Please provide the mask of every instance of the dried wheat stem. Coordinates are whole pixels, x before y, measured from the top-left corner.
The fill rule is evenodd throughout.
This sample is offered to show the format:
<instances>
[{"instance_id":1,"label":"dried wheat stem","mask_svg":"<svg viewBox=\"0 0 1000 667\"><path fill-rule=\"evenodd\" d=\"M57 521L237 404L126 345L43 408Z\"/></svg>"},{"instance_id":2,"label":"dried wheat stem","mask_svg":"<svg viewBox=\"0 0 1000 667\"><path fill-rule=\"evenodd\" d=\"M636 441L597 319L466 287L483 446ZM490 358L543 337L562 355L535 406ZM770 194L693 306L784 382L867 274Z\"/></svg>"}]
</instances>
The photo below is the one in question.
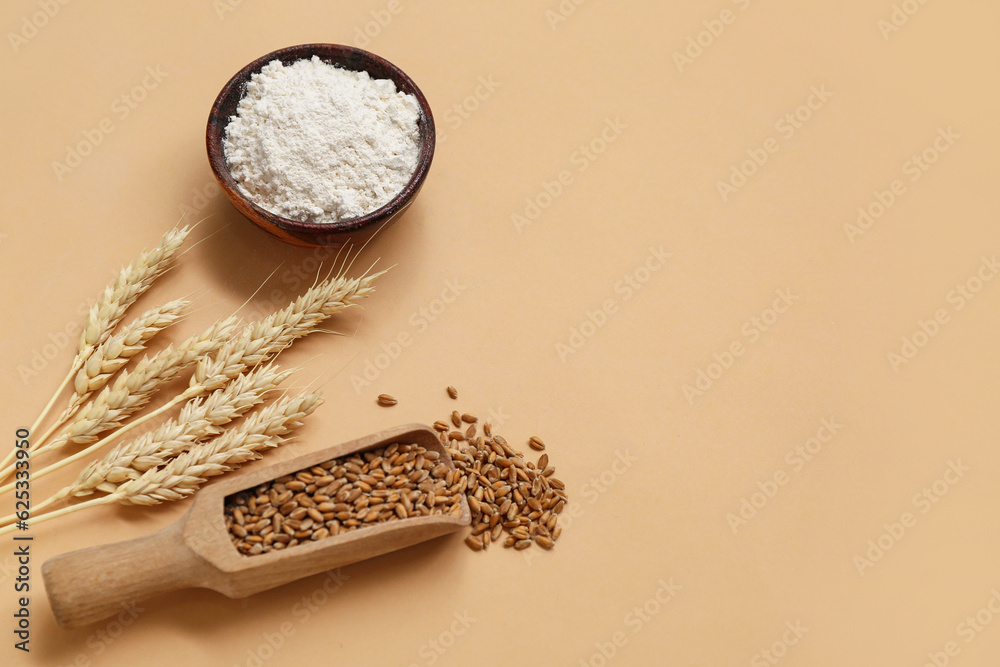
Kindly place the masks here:
<instances>
[{"instance_id":1,"label":"dried wheat stem","mask_svg":"<svg viewBox=\"0 0 1000 667\"><path fill-rule=\"evenodd\" d=\"M190 398L186 392L171 400L162 406L138 419L123 426L110 435L71 455L65 457L46 467L36 471L32 471L27 479L34 481L90 455L130 431L174 408L179 404ZM12 482L0 487L0 495L15 489L15 483Z\"/></svg>"},{"instance_id":2,"label":"dried wheat stem","mask_svg":"<svg viewBox=\"0 0 1000 667\"><path fill-rule=\"evenodd\" d=\"M120 428L109 436L78 452L32 474L33 479L49 474L99 449L131 429L167 411L179 403L222 387L245 370L253 367L272 357L296 340L314 331L317 325L335 313L355 305L374 291L373 283L385 271L350 280L342 275L327 279L308 290L285 308L247 327L242 334L222 345L214 356L203 355L198 362L188 389L167 404L143 417ZM99 433L119 425L124 418L111 410L103 417L101 399L109 392L106 387L93 402L89 412L98 412L96 417L84 413L57 439L39 449L39 452L60 447L70 440L83 443L92 442L97 439L90 431L92 422L97 423ZM0 494L11 490L13 485L0 486ZM75 431L73 425L81 423L80 417L88 418ZM114 387L123 379L120 375Z\"/></svg>"},{"instance_id":3,"label":"dried wheat stem","mask_svg":"<svg viewBox=\"0 0 1000 667\"><path fill-rule=\"evenodd\" d=\"M257 322L251 324L231 342L222 347L214 357L206 357L199 362L192 377L191 390L200 385L205 391L217 388L246 368L253 367L271 358L296 340L314 331L317 325L335 313L355 305L374 291L372 284L383 272L350 280L342 275L328 279L311 288L286 307Z\"/></svg>"},{"instance_id":4,"label":"dried wheat stem","mask_svg":"<svg viewBox=\"0 0 1000 667\"><path fill-rule=\"evenodd\" d=\"M131 263L121 269L114 282L108 285L89 312L78 346L78 352L71 364L68 374L50 398L30 428L30 433L35 433L64 390L84 365L96 348L108 338L129 307L151 286L152 282L169 268L172 259L191 229L187 227L173 229L164 235L156 248L143 253ZM0 462L0 469L6 470L16 454L13 450ZM0 479L7 475L5 471Z\"/></svg>"},{"instance_id":5,"label":"dried wheat stem","mask_svg":"<svg viewBox=\"0 0 1000 667\"><path fill-rule=\"evenodd\" d=\"M128 266L123 268L114 282L107 286L95 305L90 310L88 320L80 339L80 349L94 348L106 340L131 304L151 286L152 282L169 268L170 261L189 233L191 228L185 226L171 230L165 234L157 247L142 254Z\"/></svg>"},{"instance_id":6,"label":"dried wheat stem","mask_svg":"<svg viewBox=\"0 0 1000 667\"><path fill-rule=\"evenodd\" d=\"M54 511L30 517L25 523L29 525L33 525L50 520L91 507L115 502L118 499L112 495L99 497L85 502L76 504ZM0 536L12 532L17 529L16 524L10 524L0 529Z\"/></svg>"},{"instance_id":7,"label":"dried wheat stem","mask_svg":"<svg viewBox=\"0 0 1000 667\"><path fill-rule=\"evenodd\" d=\"M228 318L213 325L203 333L189 339L176 348L169 347L150 358L144 357L131 372L125 371L118 376L111 387L105 387L57 438L35 450L33 456L62 447L68 443L93 444L47 467L31 472L31 480L47 475L100 449L129 431L158 416L196 395L185 392L159 408L123 426L122 422L147 404L162 385L172 380L202 357L220 348L231 335L237 324L235 318ZM96 436L120 425L114 433L100 440ZM11 483L0 487L0 494L10 491L15 486ZM0 474L0 480L14 470L9 467Z\"/></svg>"},{"instance_id":8,"label":"dried wheat stem","mask_svg":"<svg viewBox=\"0 0 1000 667\"><path fill-rule=\"evenodd\" d=\"M31 508L31 514L34 516L36 512L41 509L49 506L67 497L68 493L65 493L66 489L65 489L39 503L32 503ZM0 526L5 526L12 523L16 523L17 519L17 515L13 513L0 518Z\"/></svg>"}]
</instances>

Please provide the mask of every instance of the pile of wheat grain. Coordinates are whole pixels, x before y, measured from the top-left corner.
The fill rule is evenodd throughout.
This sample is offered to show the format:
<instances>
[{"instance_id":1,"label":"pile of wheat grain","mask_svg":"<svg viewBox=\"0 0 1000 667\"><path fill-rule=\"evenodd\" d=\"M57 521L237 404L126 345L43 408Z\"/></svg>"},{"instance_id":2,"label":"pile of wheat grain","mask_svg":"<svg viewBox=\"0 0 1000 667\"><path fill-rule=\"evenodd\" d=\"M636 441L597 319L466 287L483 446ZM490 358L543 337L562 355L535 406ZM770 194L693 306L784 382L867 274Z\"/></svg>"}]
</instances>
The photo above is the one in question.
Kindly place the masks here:
<instances>
[{"instance_id":1,"label":"pile of wheat grain","mask_svg":"<svg viewBox=\"0 0 1000 667\"><path fill-rule=\"evenodd\" d=\"M243 554L254 555L287 548L381 523L435 514L461 515L462 511L458 472L441 460L438 452L428 450L419 444L395 444L328 461L230 496L225 502L225 522L234 545Z\"/></svg>"}]
</instances>

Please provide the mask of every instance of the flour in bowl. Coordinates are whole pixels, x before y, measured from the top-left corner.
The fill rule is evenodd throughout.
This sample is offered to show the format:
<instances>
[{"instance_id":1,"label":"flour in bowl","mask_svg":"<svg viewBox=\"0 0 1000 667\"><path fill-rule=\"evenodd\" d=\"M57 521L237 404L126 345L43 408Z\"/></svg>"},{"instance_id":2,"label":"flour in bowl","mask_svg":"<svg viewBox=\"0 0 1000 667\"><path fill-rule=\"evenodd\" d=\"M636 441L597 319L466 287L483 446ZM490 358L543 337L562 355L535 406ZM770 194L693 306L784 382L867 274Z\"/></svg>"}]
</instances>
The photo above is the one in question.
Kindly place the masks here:
<instances>
[{"instance_id":1,"label":"flour in bowl","mask_svg":"<svg viewBox=\"0 0 1000 667\"><path fill-rule=\"evenodd\" d=\"M315 57L286 65L275 59L250 78L244 95L225 129L224 148L228 166L241 191L258 206L283 217L309 223L334 223L366 215L386 204L405 187L416 169L420 146L418 126L419 106L415 97L397 90L392 80L371 78L368 73L337 68Z\"/></svg>"}]
</instances>

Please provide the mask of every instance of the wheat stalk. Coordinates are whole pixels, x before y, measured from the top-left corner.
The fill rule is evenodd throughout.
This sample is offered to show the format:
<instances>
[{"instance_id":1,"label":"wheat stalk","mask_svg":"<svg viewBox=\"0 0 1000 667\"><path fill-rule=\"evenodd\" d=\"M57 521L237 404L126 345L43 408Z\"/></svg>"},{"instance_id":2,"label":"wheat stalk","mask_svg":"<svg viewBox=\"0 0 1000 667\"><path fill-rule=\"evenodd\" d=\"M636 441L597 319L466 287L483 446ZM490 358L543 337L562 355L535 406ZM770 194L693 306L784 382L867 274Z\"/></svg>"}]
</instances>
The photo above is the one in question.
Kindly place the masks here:
<instances>
[{"instance_id":1,"label":"wheat stalk","mask_svg":"<svg viewBox=\"0 0 1000 667\"><path fill-rule=\"evenodd\" d=\"M96 441L98 435L122 424L127 418L146 405L160 387L176 378L182 372L200 360L216 352L224 346L237 328L238 322L233 316L215 323L201 333L191 337L176 347L169 346L152 357L144 357L131 372L127 371L118 376L110 387L105 387L62 433L48 444L40 447L36 453L57 449L69 443L88 444Z\"/></svg>"},{"instance_id":2,"label":"wheat stalk","mask_svg":"<svg viewBox=\"0 0 1000 667\"><path fill-rule=\"evenodd\" d=\"M142 254L128 266L122 268L115 281L106 287L100 298L91 308L79 344L81 354L87 349L92 349L106 340L131 304L151 286L152 282L169 268L170 261L189 233L191 228L185 226L168 231L163 237L157 247Z\"/></svg>"},{"instance_id":3,"label":"wheat stalk","mask_svg":"<svg viewBox=\"0 0 1000 667\"><path fill-rule=\"evenodd\" d=\"M187 300L178 299L147 311L100 344L89 357L77 373L73 381L75 392L71 398L69 404L57 421L56 426L66 422L92 394L105 386L113 374L126 364L128 360L143 350L147 342L164 329L178 320L182 311L190 304ZM43 442L48 438L44 436L37 441Z\"/></svg>"},{"instance_id":4,"label":"wheat stalk","mask_svg":"<svg viewBox=\"0 0 1000 667\"><path fill-rule=\"evenodd\" d=\"M221 433L220 427L226 425L262 402L267 392L272 391L292 374L294 370L281 370L272 363L240 376L224 387L205 397L192 399L184 405L177 417L123 445L116 446L101 460L90 463L80 474L75 482L57 495L86 496L96 491L112 492L118 484L138 477L149 469L164 465L168 461L206 438Z\"/></svg>"},{"instance_id":5,"label":"wheat stalk","mask_svg":"<svg viewBox=\"0 0 1000 667\"><path fill-rule=\"evenodd\" d=\"M209 391L222 385L248 367L252 367L271 358L296 340L314 331L317 325L337 312L355 305L374 291L373 282L385 272L381 272L353 279L339 276L328 279L312 287L286 307L257 322L250 325L236 338L222 347L214 357L204 357L197 365L189 388L190 392Z\"/></svg>"},{"instance_id":6,"label":"wheat stalk","mask_svg":"<svg viewBox=\"0 0 1000 667\"><path fill-rule=\"evenodd\" d=\"M276 355L294 341L314 331L317 325L335 313L355 305L374 291L373 282L386 271L351 279L341 275L329 278L311 288L285 308L245 328L242 334L223 344L213 356L203 355L197 365L187 390L156 410L128 424L86 448L30 475L33 480L59 469L100 449L129 430L169 410L179 403L220 388L236 376ZM97 428L102 432L119 425L123 419L115 410L101 410L98 404L109 389L105 388L91 406L92 415L74 432L66 433L37 451L53 449L70 441L86 443L97 440L88 429ZM0 488L0 494L13 489L13 483ZM120 375L114 386L123 379ZM76 418L86 417L86 413Z\"/></svg>"},{"instance_id":7,"label":"wheat stalk","mask_svg":"<svg viewBox=\"0 0 1000 667\"><path fill-rule=\"evenodd\" d=\"M121 484L110 494L48 513L33 516L26 522L32 525L95 506L117 502L128 505L152 505L184 498L195 493L207 479L235 469L244 463L261 457L261 451L278 446L284 441L283 437L302 424L303 419L314 411L323 401L319 391L279 400L248 417L240 424L208 442L185 451L162 467L148 470L139 477ZM0 535L16 530L15 524L0 529Z\"/></svg>"},{"instance_id":8,"label":"wheat stalk","mask_svg":"<svg viewBox=\"0 0 1000 667\"><path fill-rule=\"evenodd\" d=\"M95 304L91 307L78 344L78 351L66 376L41 411L31 427L30 432L34 433L51 410L59 396L100 344L107 340L127 310L151 285L153 281L167 270L175 254L190 232L190 228L185 226L168 231L154 249L144 252L130 264L122 268L115 280L105 288ZM16 455L13 449L0 464L0 468L6 468Z\"/></svg>"},{"instance_id":9,"label":"wheat stalk","mask_svg":"<svg viewBox=\"0 0 1000 667\"><path fill-rule=\"evenodd\" d=\"M148 471L138 478L120 485L111 496L123 504L150 505L179 499L192 494L210 477L220 475L237 468L244 463L261 457L259 452L280 445L284 436L302 424L302 420L310 414L323 402L319 391L279 400L248 417L245 421L205 444L193 448L179 455L165 466Z\"/></svg>"},{"instance_id":10,"label":"wheat stalk","mask_svg":"<svg viewBox=\"0 0 1000 667\"><path fill-rule=\"evenodd\" d=\"M202 333L189 338L177 347L169 346L152 357L144 357L131 372L123 371L110 387L105 387L75 418L57 438L33 450L33 456L62 447L71 442L91 445L44 468L32 472L29 478L33 480L46 475L89 455L109 442L190 397L179 396L145 417L121 426L126 419L147 404L158 389L175 378L199 359L221 348L237 326L236 318L228 318L214 324ZM111 437L99 441L97 435L121 425ZM14 488L14 483L0 487L0 495ZM1 479L14 469L10 467L0 474Z\"/></svg>"}]
</instances>

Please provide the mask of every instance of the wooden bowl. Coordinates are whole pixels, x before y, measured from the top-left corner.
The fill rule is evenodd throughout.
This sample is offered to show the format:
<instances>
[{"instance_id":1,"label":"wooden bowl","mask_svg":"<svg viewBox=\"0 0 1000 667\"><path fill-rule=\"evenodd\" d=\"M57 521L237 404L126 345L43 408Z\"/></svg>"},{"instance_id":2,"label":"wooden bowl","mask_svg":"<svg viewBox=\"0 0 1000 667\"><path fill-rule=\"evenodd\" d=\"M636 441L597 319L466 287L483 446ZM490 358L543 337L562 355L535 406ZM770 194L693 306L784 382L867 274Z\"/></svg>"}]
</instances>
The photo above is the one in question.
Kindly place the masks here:
<instances>
[{"instance_id":1,"label":"wooden bowl","mask_svg":"<svg viewBox=\"0 0 1000 667\"><path fill-rule=\"evenodd\" d=\"M401 70L381 57L357 48L334 44L306 44L284 48L267 54L244 66L222 89L212 107L206 131L207 152L213 172L223 191L236 208L261 229L286 242L302 246L340 246L364 241L377 231L389 225L410 205L422 186L432 161L436 135L432 112L426 99L414 82ZM363 216L335 223L307 223L282 217L266 210L251 201L241 192L228 167L223 146L226 125L235 114L238 102L244 96L247 82L268 63L276 59L287 65L301 59L308 59L315 55L328 63L350 70L368 72L373 79L390 79L395 83L396 89L416 97L420 111L418 123L420 147L416 169L406 186L385 205Z\"/></svg>"}]
</instances>

